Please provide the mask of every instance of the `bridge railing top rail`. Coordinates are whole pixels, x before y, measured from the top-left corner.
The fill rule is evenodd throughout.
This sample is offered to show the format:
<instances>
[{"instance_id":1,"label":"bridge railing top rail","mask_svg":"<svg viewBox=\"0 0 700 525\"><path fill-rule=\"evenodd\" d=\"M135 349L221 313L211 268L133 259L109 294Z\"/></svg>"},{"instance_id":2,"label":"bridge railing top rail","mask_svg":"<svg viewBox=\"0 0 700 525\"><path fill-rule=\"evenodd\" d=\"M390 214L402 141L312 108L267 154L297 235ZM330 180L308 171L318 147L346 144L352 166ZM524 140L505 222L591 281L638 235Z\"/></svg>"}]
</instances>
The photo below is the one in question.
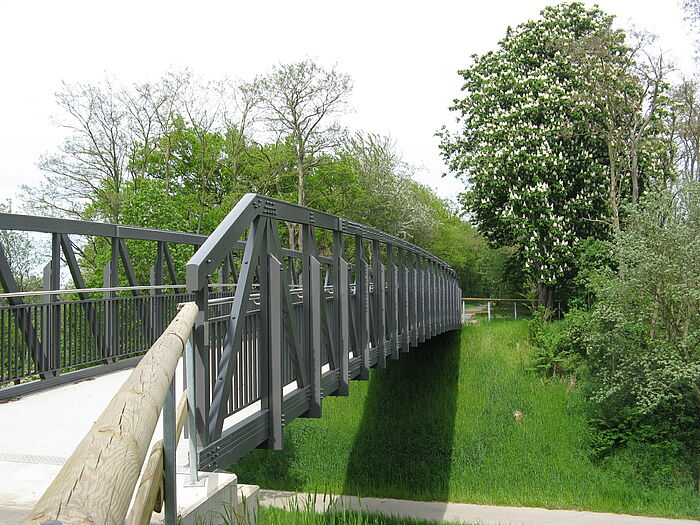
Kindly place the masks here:
<instances>
[{"instance_id":1,"label":"bridge railing top rail","mask_svg":"<svg viewBox=\"0 0 700 525\"><path fill-rule=\"evenodd\" d=\"M281 200L250 193L241 198L229 214L203 244L187 264L186 281L188 290L197 291L205 285L209 276L213 274L230 252L232 247L242 248L241 237L248 229L255 218L261 216L361 237L368 240L375 240L417 254L453 275L453 271L444 261L427 251L405 240L368 226L331 214ZM285 249L283 254L299 257L304 256L301 252Z\"/></svg>"},{"instance_id":2,"label":"bridge railing top rail","mask_svg":"<svg viewBox=\"0 0 700 525\"><path fill-rule=\"evenodd\" d=\"M0 213L0 230L8 230L27 231L43 233L56 233L140 240L161 241L187 244L200 245L206 240L207 236L198 234L157 229L78 220L7 213Z\"/></svg>"}]
</instances>

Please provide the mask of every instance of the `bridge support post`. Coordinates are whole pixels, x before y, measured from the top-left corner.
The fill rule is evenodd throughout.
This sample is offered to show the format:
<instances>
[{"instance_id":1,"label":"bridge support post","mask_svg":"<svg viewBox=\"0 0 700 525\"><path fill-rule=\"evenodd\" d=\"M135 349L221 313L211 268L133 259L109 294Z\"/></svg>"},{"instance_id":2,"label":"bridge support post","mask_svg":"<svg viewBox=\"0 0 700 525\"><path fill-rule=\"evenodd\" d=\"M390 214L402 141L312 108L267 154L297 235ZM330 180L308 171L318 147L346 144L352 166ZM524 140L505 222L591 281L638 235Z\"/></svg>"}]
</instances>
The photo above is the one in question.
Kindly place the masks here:
<instances>
[{"instance_id":1,"label":"bridge support post","mask_svg":"<svg viewBox=\"0 0 700 525\"><path fill-rule=\"evenodd\" d=\"M417 258L417 295L418 299L417 304L417 323L419 328L418 333L418 343L421 343L425 341L426 331L426 313L425 309L426 291L426 273L423 264L423 260L420 254Z\"/></svg>"},{"instance_id":2,"label":"bridge support post","mask_svg":"<svg viewBox=\"0 0 700 525\"><path fill-rule=\"evenodd\" d=\"M184 365L186 377L185 380L185 386L187 390L188 407L187 414L187 433L189 448L188 452L189 462L189 479L184 486L202 486L204 481L199 479L199 463L198 454L201 447L199 444L200 432L198 432L197 427L195 408L197 401L196 396L197 388L195 376L195 362L194 339L194 333L191 332L185 345Z\"/></svg>"},{"instance_id":3,"label":"bridge support post","mask_svg":"<svg viewBox=\"0 0 700 525\"><path fill-rule=\"evenodd\" d=\"M445 284L444 271L441 267L436 265L438 284L439 282L438 293L438 301L437 305L438 319L438 333L443 333L445 330L445 323L446 319L445 316L446 312L445 303L446 293Z\"/></svg>"},{"instance_id":4,"label":"bridge support post","mask_svg":"<svg viewBox=\"0 0 700 525\"><path fill-rule=\"evenodd\" d=\"M399 299L399 310L400 314L399 321L401 336L401 352L408 352L410 349L410 331L409 308L409 274L407 266L407 255L404 249L399 249L399 278L400 282Z\"/></svg>"},{"instance_id":5,"label":"bridge support post","mask_svg":"<svg viewBox=\"0 0 700 525\"><path fill-rule=\"evenodd\" d=\"M112 290L104 291L103 295L105 302L105 316L104 343L102 349L102 357L106 363L111 362L118 352L119 345L118 314L118 305L116 300L116 292ZM103 273L103 281L105 288L115 288L118 284L118 264L115 260L116 251L113 246L112 259L105 265Z\"/></svg>"},{"instance_id":6,"label":"bridge support post","mask_svg":"<svg viewBox=\"0 0 700 525\"><path fill-rule=\"evenodd\" d=\"M333 282L334 290L334 307L336 328L334 336L336 340L338 375L339 385L335 395L344 396L349 395L349 297L348 264L344 258L344 248L342 231L333 231L333 240L334 276Z\"/></svg>"},{"instance_id":7,"label":"bridge support post","mask_svg":"<svg viewBox=\"0 0 700 525\"><path fill-rule=\"evenodd\" d=\"M59 297L53 294L46 297L46 302L50 305L47 309L46 332L42 331L42 339L46 346L46 351L51 363L50 367L55 370L56 375L60 374L61 364L61 352L60 329L61 308L59 302ZM44 272L44 289L49 290L56 290L60 289L60 273L61 253L60 238L58 233L52 233L52 248L51 260L47 265Z\"/></svg>"},{"instance_id":8,"label":"bridge support post","mask_svg":"<svg viewBox=\"0 0 700 525\"><path fill-rule=\"evenodd\" d=\"M174 374L168 388L163 406L163 477L164 521L165 525L177 525L177 497L176 474L176 451L177 445L176 422L175 377Z\"/></svg>"},{"instance_id":9,"label":"bridge support post","mask_svg":"<svg viewBox=\"0 0 700 525\"><path fill-rule=\"evenodd\" d=\"M426 339L439 333L440 312L439 310L440 288L440 281L436 266L431 260L428 263L429 284L428 289L430 300L428 312L431 317L430 328L426 335Z\"/></svg>"},{"instance_id":10,"label":"bridge support post","mask_svg":"<svg viewBox=\"0 0 700 525\"><path fill-rule=\"evenodd\" d=\"M193 351L193 370L192 374L195 387L194 428L189 431L197 434L197 440L201 447L209 443L209 417L211 388L210 381L210 362L208 316L208 292L206 284L202 289L195 292L195 301L198 311L192 331Z\"/></svg>"},{"instance_id":11,"label":"bridge support post","mask_svg":"<svg viewBox=\"0 0 700 525\"><path fill-rule=\"evenodd\" d=\"M412 255L410 260L409 279L408 287L409 291L409 320L410 346L414 347L418 345L419 332L418 325L418 271L416 267L418 255Z\"/></svg>"},{"instance_id":12,"label":"bridge support post","mask_svg":"<svg viewBox=\"0 0 700 525\"><path fill-rule=\"evenodd\" d=\"M260 292L261 324L265 333L261 333L261 352L260 356L261 364L261 408L269 412L269 437L261 448L279 450L283 449L283 423L282 402L283 398L282 369L282 295L281 274L283 270L281 262L270 252L261 257L260 278ZM263 256L268 261L263 261ZM269 247L269 235L267 235Z\"/></svg>"},{"instance_id":13,"label":"bridge support post","mask_svg":"<svg viewBox=\"0 0 700 525\"><path fill-rule=\"evenodd\" d=\"M370 363L369 354L369 286L368 265L364 257L363 239L359 235L355 237L355 272L356 290L355 294L356 304L356 341L361 360L360 373L357 379L364 380L369 380L369 374Z\"/></svg>"},{"instance_id":14,"label":"bridge support post","mask_svg":"<svg viewBox=\"0 0 700 525\"><path fill-rule=\"evenodd\" d=\"M322 395L321 372L321 295L322 291L320 279L320 264L316 256L317 252L315 234L313 227L309 225L303 225L303 250L304 254L303 267L303 308L305 320L304 340L306 349L308 352L307 357L310 391L309 409L305 415L312 418L319 418L322 414L321 403Z\"/></svg>"},{"instance_id":15,"label":"bridge support post","mask_svg":"<svg viewBox=\"0 0 700 525\"><path fill-rule=\"evenodd\" d=\"M164 328L164 307L162 299L163 289L153 289L151 292L151 299L150 317L152 320L150 324L151 332L149 335L150 341L155 341ZM164 242L160 241L157 244L156 263L150 268L150 282L152 286L161 286L164 282L163 261L164 263Z\"/></svg>"},{"instance_id":16,"label":"bridge support post","mask_svg":"<svg viewBox=\"0 0 700 525\"><path fill-rule=\"evenodd\" d=\"M373 309L374 343L377 353L376 368L386 368L385 331L385 269L381 262L380 242L377 240L372 241L372 258L374 278L373 286L374 294L373 292L374 305Z\"/></svg>"},{"instance_id":17,"label":"bridge support post","mask_svg":"<svg viewBox=\"0 0 700 525\"><path fill-rule=\"evenodd\" d=\"M398 268L395 264L394 259L394 255L395 251L393 245L387 245L387 265L389 278L388 289L388 310L389 314L388 319L389 323L388 328L391 343L391 359L395 360L399 358L399 316L398 293Z\"/></svg>"}]
</instances>

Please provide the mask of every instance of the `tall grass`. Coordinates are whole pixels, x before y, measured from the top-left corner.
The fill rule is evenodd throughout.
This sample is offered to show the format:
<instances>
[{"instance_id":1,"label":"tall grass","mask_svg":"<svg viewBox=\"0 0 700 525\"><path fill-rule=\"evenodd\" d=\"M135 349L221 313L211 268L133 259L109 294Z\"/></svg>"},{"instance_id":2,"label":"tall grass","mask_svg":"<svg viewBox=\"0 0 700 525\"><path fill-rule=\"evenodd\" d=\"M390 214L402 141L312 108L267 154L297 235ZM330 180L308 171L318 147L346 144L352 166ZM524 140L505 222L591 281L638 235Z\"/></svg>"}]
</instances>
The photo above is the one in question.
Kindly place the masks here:
<instances>
[{"instance_id":1,"label":"tall grass","mask_svg":"<svg viewBox=\"0 0 700 525\"><path fill-rule=\"evenodd\" d=\"M624 469L606 470L592 461L589 447L590 431L586 422L584 401L577 387L558 379L543 379L525 370L529 351L526 321L475 324L422 345L381 370L373 370L370 382L352 382L349 398L325 398L322 420L297 420L285 429L285 451L255 451L231 467L242 482L258 484L266 488L379 497L592 510L675 517L700 518L700 500L690 485L650 483L622 473ZM513 414L517 411L523 415L517 421Z\"/></svg>"},{"instance_id":2,"label":"tall grass","mask_svg":"<svg viewBox=\"0 0 700 525\"><path fill-rule=\"evenodd\" d=\"M308 510L287 510L271 507L260 507L258 514L258 525L265 525L381 525L434 525L435 522L404 518L375 513L363 513L352 511L345 511L341 512L331 511L321 514Z\"/></svg>"}]
</instances>

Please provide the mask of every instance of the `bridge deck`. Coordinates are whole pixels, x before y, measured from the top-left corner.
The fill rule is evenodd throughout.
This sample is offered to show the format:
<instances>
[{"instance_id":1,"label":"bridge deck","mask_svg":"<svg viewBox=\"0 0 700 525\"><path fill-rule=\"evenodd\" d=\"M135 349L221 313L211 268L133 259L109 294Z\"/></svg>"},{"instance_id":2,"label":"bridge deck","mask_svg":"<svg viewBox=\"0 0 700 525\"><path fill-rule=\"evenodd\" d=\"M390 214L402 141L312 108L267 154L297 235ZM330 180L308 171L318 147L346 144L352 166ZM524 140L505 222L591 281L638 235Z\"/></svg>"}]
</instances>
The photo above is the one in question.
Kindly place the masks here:
<instances>
[{"instance_id":1,"label":"bridge deck","mask_svg":"<svg viewBox=\"0 0 700 525\"><path fill-rule=\"evenodd\" d=\"M85 435L104 408L128 376L131 370L122 370L96 378L54 388L0 404L0 502L0 506L15 506L31 508L51 482L75 447Z\"/></svg>"},{"instance_id":2,"label":"bridge deck","mask_svg":"<svg viewBox=\"0 0 700 525\"><path fill-rule=\"evenodd\" d=\"M78 444L130 374L133 369L125 369L30 394L15 400L0 403L0 525L15 525L22 521L44 492ZM182 492L184 483L189 479L189 442L183 435L177 448L178 504L179 512L184 513L194 509L206 496L219 487L233 482L235 492L235 475L211 476L210 482L202 487L189 487ZM177 400L183 391L182 359L175 373L175 390ZM228 419L225 425L226 429L258 408L259 403ZM239 497L242 492L251 497L258 488L249 486L238 486ZM162 438L162 415L152 439L152 444Z\"/></svg>"},{"instance_id":3,"label":"bridge deck","mask_svg":"<svg viewBox=\"0 0 700 525\"><path fill-rule=\"evenodd\" d=\"M0 404L0 497L0 525L18 522L35 504L54 478L66 460L131 372L127 369L28 395L15 400ZM178 448L178 471L186 469L188 444L183 437ZM182 372L179 366L176 376L176 392L182 392ZM158 423L153 438L154 442L162 437L162 423Z\"/></svg>"}]
</instances>

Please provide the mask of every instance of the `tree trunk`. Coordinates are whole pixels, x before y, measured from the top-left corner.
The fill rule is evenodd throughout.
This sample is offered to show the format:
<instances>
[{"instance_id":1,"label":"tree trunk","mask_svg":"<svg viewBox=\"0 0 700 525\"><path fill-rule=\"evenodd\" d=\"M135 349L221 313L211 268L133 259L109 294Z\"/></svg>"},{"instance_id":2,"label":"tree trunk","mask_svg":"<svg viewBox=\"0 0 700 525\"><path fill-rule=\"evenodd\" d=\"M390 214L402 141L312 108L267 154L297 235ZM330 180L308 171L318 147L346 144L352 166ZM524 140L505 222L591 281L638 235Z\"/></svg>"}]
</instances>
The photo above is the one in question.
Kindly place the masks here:
<instances>
[{"instance_id":1,"label":"tree trunk","mask_svg":"<svg viewBox=\"0 0 700 525\"><path fill-rule=\"evenodd\" d=\"M298 168L298 199L297 203L302 206L306 206L307 200L306 190L307 176L306 171L303 166L299 165Z\"/></svg>"},{"instance_id":2,"label":"tree trunk","mask_svg":"<svg viewBox=\"0 0 700 525\"><path fill-rule=\"evenodd\" d=\"M553 286L542 283L537 282L537 302L536 306L545 308L547 319L550 319L553 313L554 309L554 291Z\"/></svg>"},{"instance_id":3,"label":"tree trunk","mask_svg":"<svg viewBox=\"0 0 700 525\"><path fill-rule=\"evenodd\" d=\"M618 179L616 158L616 153L613 149L612 138L609 133L607 140L609 163L609 201L612 217L611 216L613 227L615 232L620 232L620 227L619 208Z\"/></svg>"},{"instance_id":4,"label":"tree trunk","mask_svg":"<svg viewBox=\"0 0 700 525\"><path fill-rule=\"evenodd\" d=\"M291 222L287 222L288 229L289 233L289 245L290 249L295 250L301 250L299 239L298 230L299 225Z\"/></svg>"},{"instance_id":5,"label":"tree trunk","mask_svg":"<svg viewBox=\"0 0 700 525\"><path fill-rule=\"evenodd\" d=\"M307 202L307 195L306 191L307 181L307 173L304 167L304 156L302 152L297 160L298 164L297 166L298 176L298 198L297 203L302 206L306 206ZM301 251L301 242L300 225L290 223L290 248Z\"/></svg>"},{"instance_id":6,"label":"tree trunk","mask_svg":"<svg viewBox=\"0 0 700 525\"><path fill-rule=\"evenodd\" d=\"M631 185L632 191L631 198L631 202L634 206L638 203L639 197L639 178L638 155L638 147L635 143L630 154L630 167Z\"/></svg>"}]
</instances>

